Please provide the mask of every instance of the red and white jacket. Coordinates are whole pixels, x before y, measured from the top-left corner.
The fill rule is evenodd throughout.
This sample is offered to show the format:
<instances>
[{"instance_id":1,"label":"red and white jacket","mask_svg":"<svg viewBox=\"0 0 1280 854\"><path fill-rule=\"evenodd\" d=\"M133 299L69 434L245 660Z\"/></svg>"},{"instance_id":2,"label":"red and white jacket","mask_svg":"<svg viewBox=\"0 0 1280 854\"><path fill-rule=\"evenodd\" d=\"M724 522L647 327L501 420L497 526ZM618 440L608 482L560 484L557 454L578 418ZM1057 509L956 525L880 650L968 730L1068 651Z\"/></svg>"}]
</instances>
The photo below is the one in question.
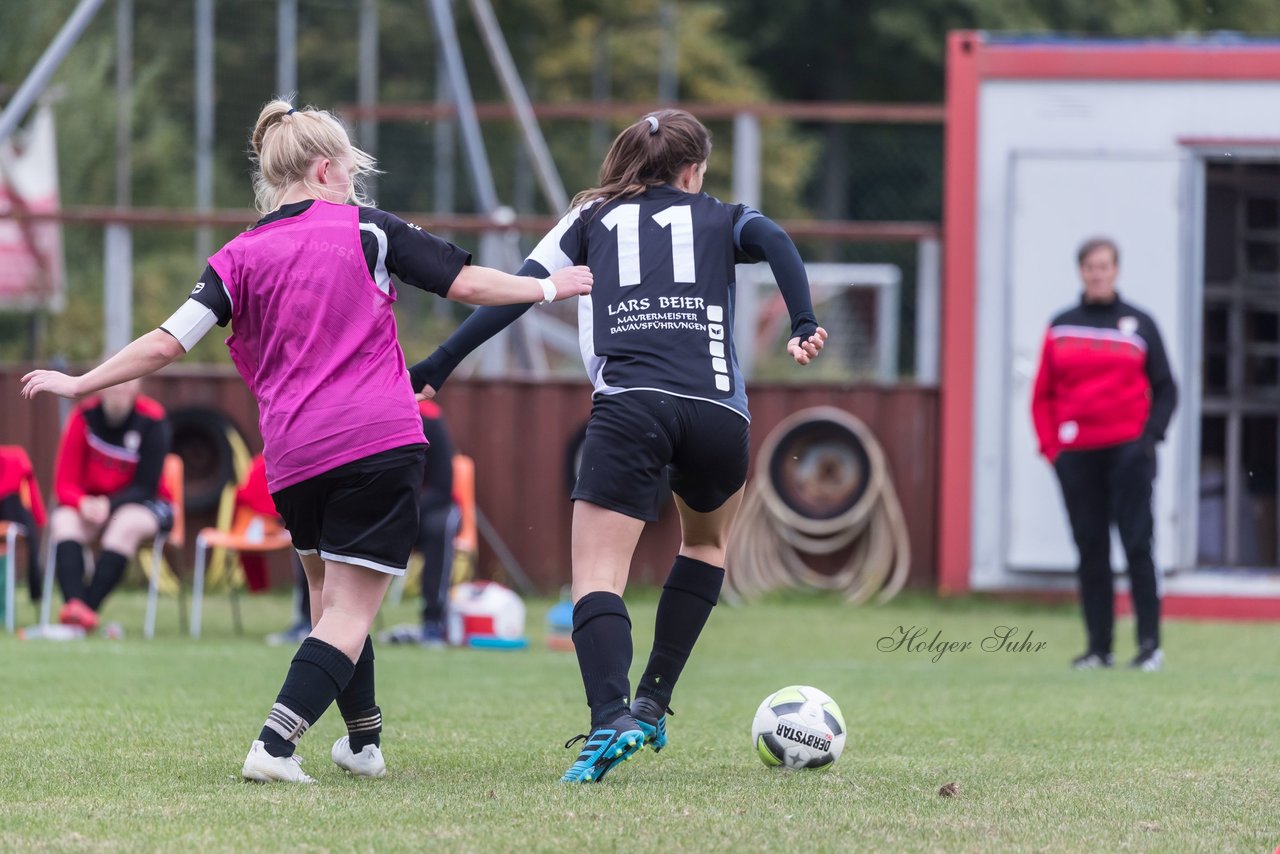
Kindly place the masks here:
<instances>
[{"instance_id":1,"label":"red and white jacket","mask_svg":"<svg viewBox=\"0 0 1280 854\"><path fill-rule=\"evenodd\" d=\"M171 433L163 407L153 399L139 395L133 411L121 425L109 425L103 413L99 398L93 396L79 404L69 416L59 448L55 470L55 493L58 504L78 508L81 499L88 495L110 496L112 509L126 503L137 503L158 498L173 501L162 481L164 457L169 451Z\"/></svg>"},{"instance_id":2,"label":"red and white jacket","mask_svg":"<svg viewBox=\"0 0 1280 854\"><path fill-rule=\"evenodd\" d=\"M1082 303L1054 317L1046 333L1032 400L1032 413L1041 453L1052 462L1064 450L1089 450L1113 446L1143 438L1153 442L1162 441L1177 402L1177 390L1158 329L1149 315L1117 298L1108 303Z\"/></svg>"}]
</instances>

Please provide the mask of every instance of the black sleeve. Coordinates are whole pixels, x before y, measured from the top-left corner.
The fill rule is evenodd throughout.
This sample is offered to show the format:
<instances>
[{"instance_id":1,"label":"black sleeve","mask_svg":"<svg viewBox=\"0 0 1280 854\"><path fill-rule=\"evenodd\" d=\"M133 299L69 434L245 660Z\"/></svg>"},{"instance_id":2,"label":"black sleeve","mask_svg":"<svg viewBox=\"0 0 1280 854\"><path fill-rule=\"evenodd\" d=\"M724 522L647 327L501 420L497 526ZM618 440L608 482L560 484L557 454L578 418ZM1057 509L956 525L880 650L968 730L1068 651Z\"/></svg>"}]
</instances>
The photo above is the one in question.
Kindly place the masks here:
<instances>
[{"instance_id":1,"label":"black sleeve","mask_svg":"<svg viewBox=\"0 0 1280 854\"><path fill-rule=\"evenodd\" d=\"M165 457L169 450L171 442L171 430L167 419L153 420L147 419L141 429L141 440L139 446L139 460L132 483L110 497L110 504L112 512L125 503L136 503L155 499L162 474Z\"/></svg>"},{"instance_id":2,"label":"black sleeve","mask_svg":"<svg viewBox=\"0 0 1280 854\"><path fill-rule=\"evenodd\" d=\"M478 307L429 357L409 368L412 385L415 392L421 392L424 386L429 385L438 391L451 374L466 356L520 318L533 304L528 303L510 305ZM516 275L544 278L550 275L541 264L531 259L525 261Z\"/></svg>"},{"instance_id":3,"label":"black sleeve","mask_svg":"<svg viewBox=\"0 0 1280 854\"><path fill-rule=\"evenodd\" d=\"M742 223L738 240L739 247L753 259L769 263L791 318L791 337L808 338L818 327L812 305L807 274L798 251L788 235L773 221L761 215L756 215Z\"/></svg>"},{"instance_id":4,"label":"black sleeve","mask_svg":"<svg viewBox=\"0 0 1280 854\"><path fill-rule=\"evenodd\" d=\"M407 284L444 297L462 268L471 263L471 255L461 248L393 215L375 208L361 207L360 212L362 248L372 276L377 282L385 272L394 275Z\"/></svg>"},{"instance_id":5,"label":"black sleeve","mask_svg":"<svg viewBox=\"0 0 1280 854\"><path fill-rule=\"evenodd\" d=\"M1143 336L1147 343L1146 372L1151 391L1151 405L1148 420L1144 430L1145 435L1155 442L1163 441L1177 403L1177 387L1170 368L1167 356L1158 328L1150 318L1145 318L1147 328L1143 330Z\"/></svg>"},{"instance_id":6,"label":"black sleeve","mask_svg":"<svg viewBox=\"0 0 1280 854\"><path fill-rule=\"evenodd\" d=\"M217 324L222 327L226 327L232 319L232 305L223 282L212 266L206 266L205 270L190 294L189 298L209 308L214 314L217 319Z\"/></svg>"}]
</instances>

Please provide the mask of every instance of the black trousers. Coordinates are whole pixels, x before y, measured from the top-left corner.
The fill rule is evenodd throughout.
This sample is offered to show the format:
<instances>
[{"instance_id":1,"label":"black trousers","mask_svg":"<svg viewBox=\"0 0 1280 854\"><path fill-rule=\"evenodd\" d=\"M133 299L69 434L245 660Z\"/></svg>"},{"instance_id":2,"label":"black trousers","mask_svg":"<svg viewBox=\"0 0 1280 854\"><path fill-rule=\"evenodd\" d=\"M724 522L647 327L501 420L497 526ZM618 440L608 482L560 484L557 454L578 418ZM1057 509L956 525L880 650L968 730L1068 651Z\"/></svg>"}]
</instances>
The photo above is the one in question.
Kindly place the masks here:
<instances>
[{"instance_id":1,"label":"black trousers","mask_svg":"<svg viewBox=\"0 0 1280 854\"><path fill-rule=\"evenodd\" d=\"M1137 641L1140 648L1159 647L1161 605L1158 579L1153 559L1153 531L1152 490L1156 469L1154 447L1142 439L1130 443L1094 450L1061 452L1055 464L1079 557L1078 576L1083 614L1091 652L1111 653L1114 623L1114 594L1111 561L1111 524L1116 524L1126 556L1131 593L1137 624Z\"/></svg>"},{"instance_id":2,"label":"black trousers","mask_svg":"<svg viewBox=\"0 0 1280 854\"><path fill-rule=\"evenodd\" d=\"M427 506L421 506L418 548L424 557L424 564L421 583L422 595L422 616L424 624L442 624L445 619L452 580L453 541L459 526L459 511L453 504Z\"/></svg>"}]
</instances>

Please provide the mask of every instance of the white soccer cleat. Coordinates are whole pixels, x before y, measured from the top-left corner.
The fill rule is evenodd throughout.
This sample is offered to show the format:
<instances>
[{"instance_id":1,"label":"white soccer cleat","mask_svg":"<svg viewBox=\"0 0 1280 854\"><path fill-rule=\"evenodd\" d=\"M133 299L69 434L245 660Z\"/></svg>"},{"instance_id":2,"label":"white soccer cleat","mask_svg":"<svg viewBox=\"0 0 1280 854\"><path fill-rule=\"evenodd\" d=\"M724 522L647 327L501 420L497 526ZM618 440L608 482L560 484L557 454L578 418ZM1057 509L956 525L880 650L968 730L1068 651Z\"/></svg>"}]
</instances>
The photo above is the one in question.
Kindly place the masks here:
<instances>
[{"instance_id":1,"label":"white soccer cleat","mask_svg":"<svg viewBox=\"0 0 1280 854\"><path fill-rule=\"evenodd\" d=\"M271 782L314 783L314 779L303 772L300 766L302 759L296 755L288 757L274 757L265 750L264 742L255 739L245 760L242 770L242 775L246 780L258 782Z\"/></svg>"},{"instance_id":2,"label":"white soccer cleat","mask_svg":"<svg viewBox=\"0 0 1280 854\"><path fill-rule=\"evenodd\" d=\"M331 752L331 757L335 764L356 776L380 778L386 775L386 766L382 753L377 745L367 744L358 755L351 750L348 736L343 736L335 742Z\"/></svg>"}]
</instances>

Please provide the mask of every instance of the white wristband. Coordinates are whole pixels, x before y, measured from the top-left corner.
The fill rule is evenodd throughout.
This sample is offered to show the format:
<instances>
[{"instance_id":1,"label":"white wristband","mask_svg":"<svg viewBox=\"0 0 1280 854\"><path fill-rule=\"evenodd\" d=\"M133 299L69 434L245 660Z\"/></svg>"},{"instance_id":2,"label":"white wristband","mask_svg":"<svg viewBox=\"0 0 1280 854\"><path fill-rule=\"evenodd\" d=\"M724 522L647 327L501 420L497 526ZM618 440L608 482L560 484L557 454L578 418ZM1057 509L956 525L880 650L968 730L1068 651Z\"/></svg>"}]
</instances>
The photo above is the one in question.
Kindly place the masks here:
<instances>
[{"instance_id":1,"label":"white wristband","mask_svg":"<svg viewBox=\"0 0 1280 854\"><path fill-rule=\"evenodd\" d=\"M555 285L549 277L536 280L542 289L544 298L539 304L548 304L554 302L557 295L557 291Z\"/></svg>"}]
</instances>

